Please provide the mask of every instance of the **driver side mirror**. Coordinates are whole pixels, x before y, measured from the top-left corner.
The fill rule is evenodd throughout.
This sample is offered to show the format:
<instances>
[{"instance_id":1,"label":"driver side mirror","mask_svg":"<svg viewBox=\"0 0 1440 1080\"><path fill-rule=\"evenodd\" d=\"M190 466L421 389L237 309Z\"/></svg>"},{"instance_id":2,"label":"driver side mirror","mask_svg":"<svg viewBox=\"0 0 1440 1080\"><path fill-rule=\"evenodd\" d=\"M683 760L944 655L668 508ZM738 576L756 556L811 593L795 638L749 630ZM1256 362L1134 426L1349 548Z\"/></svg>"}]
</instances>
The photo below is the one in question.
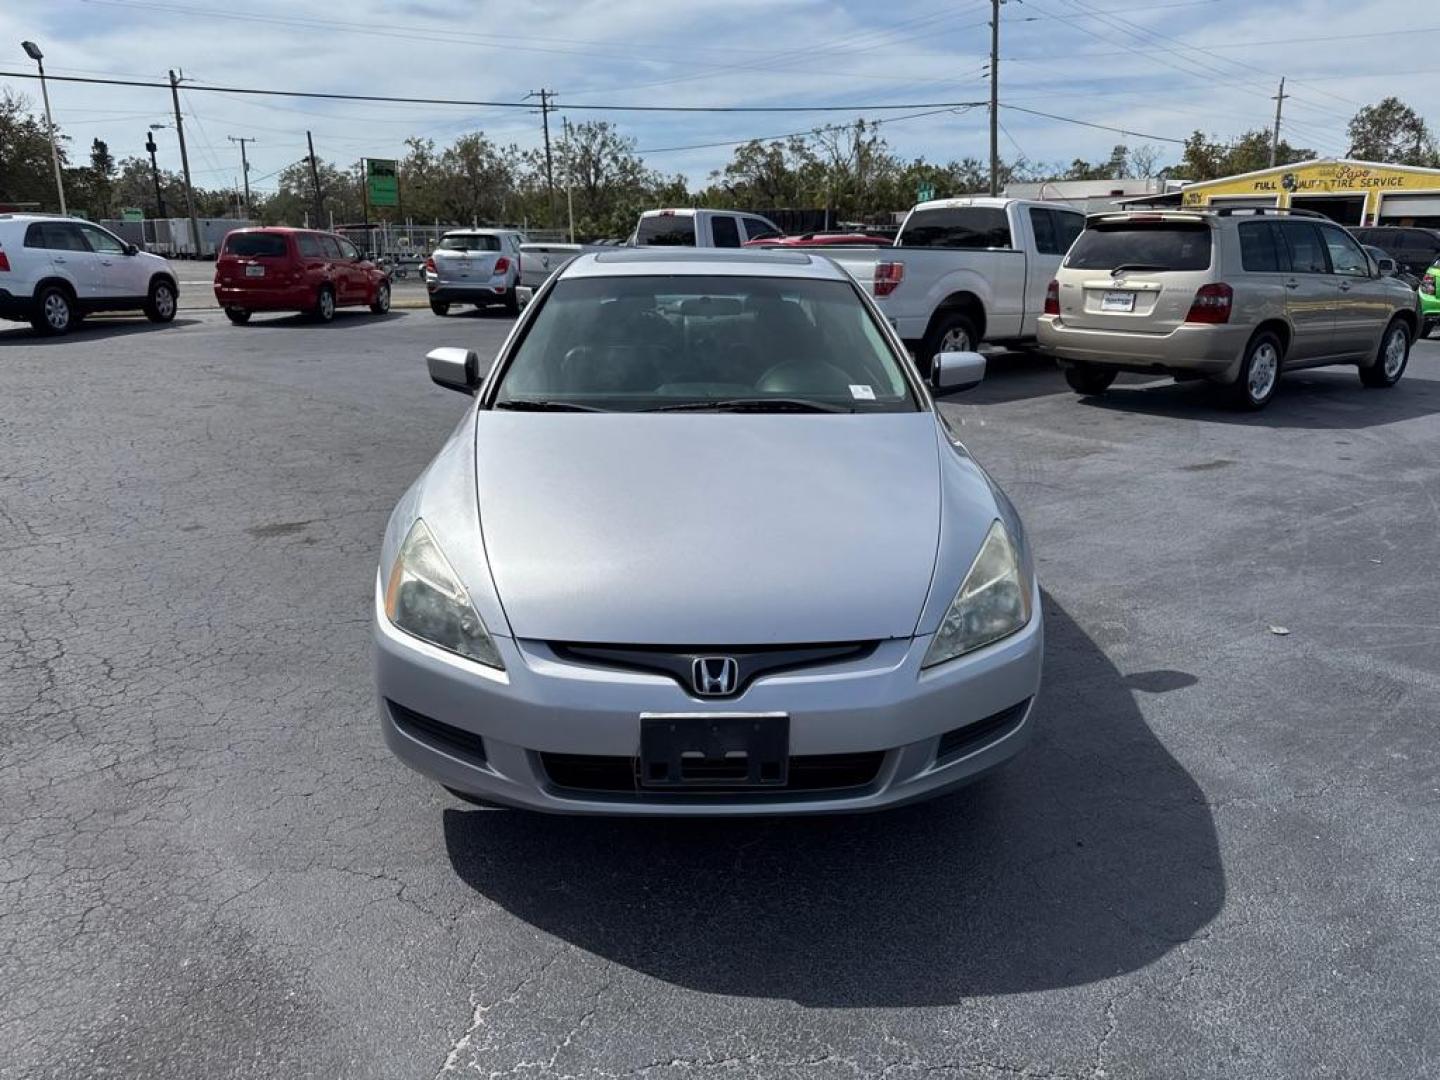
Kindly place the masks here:
<instances>
[{"instance_id":1,"label":"driver side mirror","mask_svg":"<svg viewBox=\"0 0 1440 1080\"><path fill-rule=\"evenodd\" d=\"M433 382L445 388L473 395L480 385L481 379L478 356L475 351L454 347L438 347L427 353L426 360L430 377Z\"/></svg>"},{"instance_id":2,"label":"driver side mirror","mask_svg":"<svg viewBox=\"0 0 1440 1080\"><path fill-rule=\"evenodd\" d=\"M986 360L979 352L944 352L935 356L932 361L930 382L933 391L940 394L968 390L980 385L984 378L986 370Z\"/></svg>"}]
</instances>

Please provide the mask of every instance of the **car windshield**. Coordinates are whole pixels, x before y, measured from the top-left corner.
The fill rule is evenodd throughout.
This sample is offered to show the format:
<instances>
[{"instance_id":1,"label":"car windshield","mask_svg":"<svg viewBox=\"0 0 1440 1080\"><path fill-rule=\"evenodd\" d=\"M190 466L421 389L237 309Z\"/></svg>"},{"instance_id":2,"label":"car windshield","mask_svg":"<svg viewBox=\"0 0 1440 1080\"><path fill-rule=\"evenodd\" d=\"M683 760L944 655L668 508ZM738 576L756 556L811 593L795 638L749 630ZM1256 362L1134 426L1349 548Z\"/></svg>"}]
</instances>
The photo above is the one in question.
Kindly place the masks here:
<instances>
[{"instance_id":1,"label":"car windshield","mask_svg":"<svg viewBox=\"0 0 1440 1080\"><path fill-rule=\"evenodd\" d=\"M1113 270L1120 267L1142 268L1147 271L1194 271L1207 269L1211 261L1211 239L1209 227L1203 222L1167 221L1104 223L1085 229L1075 242L1064 262L1065 267L1089 270Z\"/></svg>"},{"instance_id":2,"label":"car windshield","mask_svg":"<svg viewBox=\"0 0 1440 1080\"><path fill-rule=\"evenodd\" d=\"M226 254L242 257L284 257L288 253L284 236L276 233L233 233L226 237L224 250Z\"/></svg>"},{"instance_id":3,"label":"car windshield","mask_svg":"<svg viewBox=\"0 0 1440 1080\"><path fill-rule=\"evenodd\" d=\"M499 251L501 247L499 238L492 235L455 235L442 237L438 245L438 250L445 251Z\"/></svg>"},{"instance_id":4,"label":"car windshield","mask_svg":"<svg viewBox=\"0 0 1440 1080\"><path fill-rule=\"evenodd\" d=\"M540 308L503 375L493 404L498 408L603 409L621 411L679 410L832 412L911 411L919 407L894 352L852 284L846 281L760 277L679 275L578 278L560 281Z\"/></svg>"}]
</instances>

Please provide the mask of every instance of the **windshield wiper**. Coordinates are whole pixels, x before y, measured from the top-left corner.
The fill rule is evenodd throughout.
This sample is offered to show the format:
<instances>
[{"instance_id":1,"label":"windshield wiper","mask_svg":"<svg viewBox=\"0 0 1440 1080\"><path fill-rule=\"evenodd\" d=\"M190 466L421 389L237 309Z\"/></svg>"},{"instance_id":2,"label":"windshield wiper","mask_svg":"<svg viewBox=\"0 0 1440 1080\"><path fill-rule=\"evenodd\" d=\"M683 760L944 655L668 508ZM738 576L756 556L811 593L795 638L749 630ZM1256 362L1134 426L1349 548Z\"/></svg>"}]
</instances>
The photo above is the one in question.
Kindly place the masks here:
<instances>
[{"instance_id":1,"label":"windshield wiper","mask_svg":"<svg viewBox=\"0 0 1440 1080\"><path fill-rule=\"evenodd\" d=\"M800 398L770 398L766 397L687 402L653 408L644 411L653 412L677 412L700 411L733 412L805 412L828 413L854 413L855 408Z\"/></svg>"},{"instance_id":2,"label":"windshield wiper","mask_svg":"<svg viewBox=\"0 0 1440 1080\"><path fill-rule=\"evenodd\" d=\"M509 399L495 402L493 408L515 411L601 412L609 411L597 407L563 400L529 399Z\"/></svg>"},{"instance_id":3,"label":"windshield wiper","mask_svg":"<svg viewBox=\"0 0 1440 1080\"><path fill-rule=\"evenodd\" d=\"M1166 265L1154 264L1133 263L1129 264L1123 264L1110 271L1113 276L1129 272L1161 271L1165 271L1169 269Z\"/></svg>"}]
</instances>

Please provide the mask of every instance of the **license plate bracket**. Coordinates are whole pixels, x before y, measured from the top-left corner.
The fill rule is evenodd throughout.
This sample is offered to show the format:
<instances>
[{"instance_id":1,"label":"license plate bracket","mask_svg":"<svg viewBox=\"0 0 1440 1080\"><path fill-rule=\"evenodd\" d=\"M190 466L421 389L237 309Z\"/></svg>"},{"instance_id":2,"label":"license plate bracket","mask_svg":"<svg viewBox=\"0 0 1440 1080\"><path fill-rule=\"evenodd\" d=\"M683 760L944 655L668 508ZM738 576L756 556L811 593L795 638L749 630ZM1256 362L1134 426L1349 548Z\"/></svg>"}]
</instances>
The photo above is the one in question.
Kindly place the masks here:
<instances>
[{"instance_id":1,"label":"license plate bracket","mask_svg":"<svg viewBox=\"0 0 1440 1080\"><path fill-rule=\"evenodd\" d=\"M779 787L788 782L789 716L784 714L642 714L641 719L641 751L637 769L640 787L665 789L692 788Z\"/></svg>"},{"instance_id":2,"label":"license plate bracket","mask_svg":"<svg viewBox=\"0 0 1440 1080\"><path fill-rule=\"evenodd\" d=\"M1135 294L1131 292L1122 292L1108 291L1102 294L1101 305L1101 310L1109 312L1133 312L1135 304Z\"/></svg>"},{"instance_id":3,"label":"license plate bracket","mask_svg":"<svg viewBox=\"0 0 1440 1080\"><path fill-rule=\"evenodd\" d=\"M265 266L258 264L250 264L245 267L245 276L252 278L260 278L265 276Z\"/></svg>"}]
</instances>

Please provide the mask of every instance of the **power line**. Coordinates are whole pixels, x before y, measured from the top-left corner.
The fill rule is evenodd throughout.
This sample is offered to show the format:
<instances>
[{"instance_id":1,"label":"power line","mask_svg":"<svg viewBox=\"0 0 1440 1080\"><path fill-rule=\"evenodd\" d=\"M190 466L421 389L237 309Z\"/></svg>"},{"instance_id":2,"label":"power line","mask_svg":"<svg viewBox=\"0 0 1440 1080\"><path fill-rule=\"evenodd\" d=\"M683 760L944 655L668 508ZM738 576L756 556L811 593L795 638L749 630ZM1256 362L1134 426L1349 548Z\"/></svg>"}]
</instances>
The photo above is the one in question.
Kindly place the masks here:
<instances>
[{"instance_id":1,"label":"power line","mask_svg":"<svg viewBox=\"0 0 1440 1080\"><path fill-rule=\"evenodd\" d=\"M967 106L969 102L918 102L881 104L734 106L588 104L566 103L565 109L605 112L688 113L812 113L817 112L892 111L929 108L941 109ZM534 107L524 101L501 101L425 98L272 89L192 84L188 90L236 95L395 103L529 110ZM143 88L166 89L167 83L106 78L46 75L49 80L84 84L129 86ZM38 75L28 72L0 71L0 77L38 80Z\"/></svg>"},{"instance_id":2,"label":"power line","mask_svg":"<svg viewBox=\"0 0 1440 1080\"><path fill-rule=\"evenodd\" d=\"M1149 140L1184 145L1187 140L1183 139L1144 133L1130 129L1111 126L1064 116L1002 102L1000 107L1053 120L1117 133Z\"/></svg>"},{"instance_id":3,"label":"power line","mask_svg":"<svg viewBox=\"0 0 1440 1080\"><path fill-rule=\"evenodd\" d=\"M817 131L841 130L851 125L828 125L822 128L814 128L802 131L699 144L641 149L634 152L638 155L650 155L670 152L738 146L754 142L770 142L813 134ZM892 123L946 113L961 114L984 103L976 102L959 107L928 110L900 116L879 118L869 122L873 125Z\"/></svg>"}]
</instances>

